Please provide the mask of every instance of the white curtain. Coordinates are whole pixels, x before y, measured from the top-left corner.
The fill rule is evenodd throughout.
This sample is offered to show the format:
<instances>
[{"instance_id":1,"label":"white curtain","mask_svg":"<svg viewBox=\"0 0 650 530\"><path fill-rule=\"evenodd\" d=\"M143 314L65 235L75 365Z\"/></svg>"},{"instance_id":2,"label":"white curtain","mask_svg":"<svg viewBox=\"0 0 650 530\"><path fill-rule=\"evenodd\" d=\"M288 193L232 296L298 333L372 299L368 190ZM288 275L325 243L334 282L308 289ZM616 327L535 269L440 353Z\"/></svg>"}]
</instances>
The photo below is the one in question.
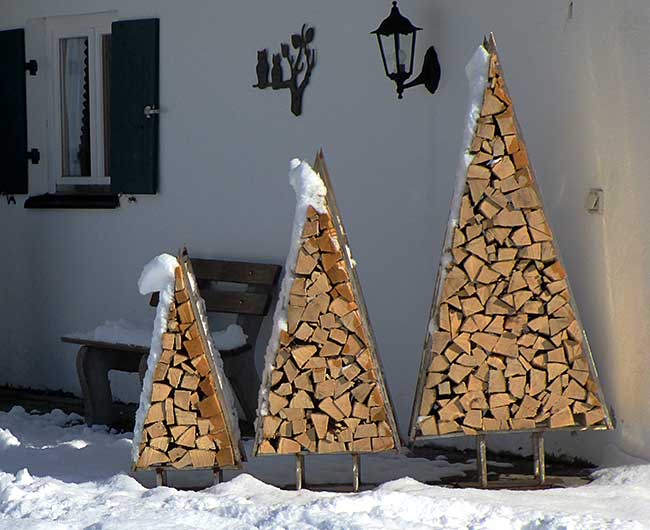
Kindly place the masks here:
<instances>
[{"instance_id":1,"label":"white curtain","mask_svg":"<svg viewBox=\"0 0 650 530\"><path fill-rule=\"evenodd\" d=\"M62 170L64 176L81 176L81 153L80 149L82 133L84 86L84 66L85 52L87 45L87 37L67 38L60 41L61 64L60 69L61 82L62 142Z\"/></svg>"}]
</instances>

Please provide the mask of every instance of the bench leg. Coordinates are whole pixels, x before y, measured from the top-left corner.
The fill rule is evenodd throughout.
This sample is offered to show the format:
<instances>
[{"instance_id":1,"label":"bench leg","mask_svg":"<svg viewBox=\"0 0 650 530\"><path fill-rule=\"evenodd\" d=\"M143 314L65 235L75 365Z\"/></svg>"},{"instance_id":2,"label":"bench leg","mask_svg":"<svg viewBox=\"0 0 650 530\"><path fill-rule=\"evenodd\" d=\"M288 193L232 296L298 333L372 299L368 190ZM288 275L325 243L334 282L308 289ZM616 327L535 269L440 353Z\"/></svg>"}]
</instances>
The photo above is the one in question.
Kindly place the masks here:
<instances>
[{"instance_id":1,"label":"bench leg","mask_svg":"<svg viewBox=\"0 0 650 530\"><path fill-rule=\"evenodd\" d=\"M254 355L254 351L250 349L242 353L230 356L226 355L223 358L224 366L224 370L246 416L245 425L250 432L242 434L252 435L254 428L254 423L258 402L258 395L260 383L255 364Z\"/></svg>"},{"instance_id":2,"label":"bench leg","mask_svg":"<svg viewBox=\"0 0 650 530\"><path fill-rule=\"evenodd\" d=\"M108 374L110 368L106 360L104 351L87 346L82 346L77 353L76 366L84 400L84 410L85 420L88 425L97 424L110 425L113 420L112 396Z\"/></svg>"}]
</instances>

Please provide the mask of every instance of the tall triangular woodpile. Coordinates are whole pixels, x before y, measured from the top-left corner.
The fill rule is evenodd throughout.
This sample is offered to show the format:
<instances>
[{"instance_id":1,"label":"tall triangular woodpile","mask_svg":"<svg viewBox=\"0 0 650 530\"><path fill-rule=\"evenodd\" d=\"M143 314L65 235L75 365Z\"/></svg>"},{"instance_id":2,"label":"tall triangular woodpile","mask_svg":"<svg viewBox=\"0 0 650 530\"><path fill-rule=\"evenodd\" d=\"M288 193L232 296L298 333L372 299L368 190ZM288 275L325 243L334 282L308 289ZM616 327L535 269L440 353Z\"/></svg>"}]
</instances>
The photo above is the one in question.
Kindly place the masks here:
<instances>
[{"instance_id":1,"label":"tall triangular woodpile","mask_svg":"<svg viewBox=\"0 0 650 530\"><path fill-rule=\"evenodd\" d=\"M451 217L437 282L411 423L410 438L462 434L473 435L491 431L603 428L611 426L587 342L571 295L566 272L559 258L501 68L494 40L491 35L468 67L468 74L476 59L480 61L482 75L476 98L480 111L468 127L474 131L459 174L456 204L452 204Z\"/></svg>"},{"instance_id":2,"label":"tall triangular woodpile","mask_svg":"<svg viewBox=\"0 0 650 530\"><path fill-rule=\"evenodd\" d=\"M261 391L255 454L335 453L366 453L396 450L401 444L387 390L385 386L376 347L348 243L336 204L322 152L317 157L313 172L305 162L291 171L299 172L311 182L294 182L298 198L294 234L274 322L274 330L269 347ZM306 206L300 195L300 189L319 189L318 197Z\"/></svg>"},{"instance_id":3,"label":"tall triangular woodpile","mask_svg":"<svg viewBox=\"0 0 650 530\"><path fill-rule=\"evenodd\" d=\"M143 392L150 393L150 399L143 400L148 406L141 431L136 430L135 444L139 445L138 457L134 465L135 470L158 468L178 469L199 468L219 469L240 467L243 456L232 400L224 387L228 383L223 372L219 354L211 341L203 301L200 296L187 254L183 253L179 258L175 273L173 299L169 305L164 331L161 337L162 351L152 375L152 382L148 387L146 377ZM161 295L158 305L166 303Z\"/></svg>"}]
</instances>

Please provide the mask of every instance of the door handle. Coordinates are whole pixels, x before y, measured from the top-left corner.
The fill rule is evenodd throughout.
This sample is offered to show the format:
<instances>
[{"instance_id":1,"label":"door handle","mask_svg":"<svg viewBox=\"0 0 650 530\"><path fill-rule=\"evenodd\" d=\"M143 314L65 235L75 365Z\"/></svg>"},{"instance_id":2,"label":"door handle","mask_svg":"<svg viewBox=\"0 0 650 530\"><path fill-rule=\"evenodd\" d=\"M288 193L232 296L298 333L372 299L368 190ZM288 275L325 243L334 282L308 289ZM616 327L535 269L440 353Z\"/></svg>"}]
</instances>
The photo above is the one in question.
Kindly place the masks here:
<instances>
[{"instance_id":1,"label":"door handle","mask_svg":"<svg viewBox=\"0 0 650 530\"><path fill-rule=\"evenodd\" d=\"M146 105L143 110L145 118L150 119L152 115L159 115L160 113L160 109L155 108L155 106L150 105Z\"/></svg>"}]
</instances>

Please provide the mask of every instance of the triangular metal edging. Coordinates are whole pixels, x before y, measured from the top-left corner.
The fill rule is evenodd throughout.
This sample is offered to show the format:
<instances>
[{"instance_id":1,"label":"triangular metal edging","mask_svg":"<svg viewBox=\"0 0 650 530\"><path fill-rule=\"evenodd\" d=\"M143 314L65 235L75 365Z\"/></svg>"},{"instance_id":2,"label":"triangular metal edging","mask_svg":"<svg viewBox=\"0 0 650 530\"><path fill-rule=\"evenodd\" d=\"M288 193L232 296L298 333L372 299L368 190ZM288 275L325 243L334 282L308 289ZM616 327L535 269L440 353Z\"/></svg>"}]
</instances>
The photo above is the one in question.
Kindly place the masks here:
<instances>
[{"instance_id":1,"label":"triangular metal edging","mask_svg":"<svg viewBox=\"0 0 650 530\"><path fill-rule=\"evenodd\" d=\"M573 426L560 429L542 428L527 430L482 431L478 434L535 432L553 430L568 430L579 431L613 429L614 425L604 395L589 343L577 306L568 275L565 279L571 298L569 303L575 315L576 320L582 331L583 343L582 354L588 363L590 374L597 387L596 394L600 402L605 415L606 426ZM427 330L420 366L409 426L409 444L421 440L440 438L448 438L468 435L463 432L457 432L446 435L436 435L416 436L416 426L422 399L424 386L427 374L427 368L431 362L432 354L430 344L431 334ZM436 319L440 302L440 295L446 274L441 274L442 266L442 258L450 253L453 236L453 230L449 230L448 223L437 273L433 299L429 321L429 325ZM510 95L505 77L502 70L495 38L492 32L484 37L482 46L490 56L497 56L497 67L503 79L505 92ZM528 168L532 177L532 184L538 195L541 205L541 210L546 213L542 194L537 181L532 163L529 156L529 164ZM513 118L517 134L525 148L526 143L518 120L513 100L511 104L513 109ZM457 204L451 203L449 220L459 218L460 200ZM553 244L558 261L566 271L556 237L553 235ZM545 215L550 231L554 234L549 218ZM463 181L467 181L466 174Z\"/></svg>"}]
</instances>

